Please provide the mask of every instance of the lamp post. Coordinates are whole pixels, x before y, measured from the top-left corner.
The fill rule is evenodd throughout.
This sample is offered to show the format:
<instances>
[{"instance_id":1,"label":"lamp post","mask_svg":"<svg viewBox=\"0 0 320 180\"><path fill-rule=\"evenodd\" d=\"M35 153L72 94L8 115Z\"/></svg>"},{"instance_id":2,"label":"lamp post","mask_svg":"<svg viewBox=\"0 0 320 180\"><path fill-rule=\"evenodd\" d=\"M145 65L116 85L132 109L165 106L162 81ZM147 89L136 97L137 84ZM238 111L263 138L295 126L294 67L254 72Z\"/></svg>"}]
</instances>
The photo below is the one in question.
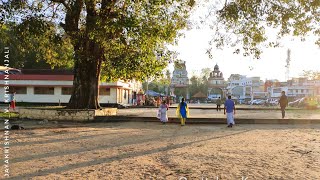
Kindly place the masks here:
<instances>
[{"instance_id":1,"label":"lamp post","mask_svg":"<svg viewBox=\"0 0 320 180\"><path fill-rule=\"evenodd\" d=\"M252 102L254 98L253 97L253 85L251 83L251 100Z\"/></svg>"}]
</instances>

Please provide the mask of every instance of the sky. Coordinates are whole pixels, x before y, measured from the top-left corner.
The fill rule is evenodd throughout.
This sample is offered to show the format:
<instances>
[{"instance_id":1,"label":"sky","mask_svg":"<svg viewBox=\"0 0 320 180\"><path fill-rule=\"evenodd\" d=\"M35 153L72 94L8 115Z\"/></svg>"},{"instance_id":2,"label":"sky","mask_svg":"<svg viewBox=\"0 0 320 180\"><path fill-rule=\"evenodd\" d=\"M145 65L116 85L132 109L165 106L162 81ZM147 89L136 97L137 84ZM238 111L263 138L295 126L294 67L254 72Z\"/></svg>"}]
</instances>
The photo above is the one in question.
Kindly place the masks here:
<instances>
[{"instance_id":1,"label":"sky","mask_svg":"<svg viewBox=\"0 0 320 180\"><path fill-rule=\"evenodd\" d=\"M176 46L171 46L168 48L178 52L178 59L185 60L189 78L194 74L199 76L201 69L209 67L213 70L215 64L218 64L221 72L223 72L226 81L231 74L237 74L246 75L249 77L256 76L260 76L262 80L271 79L277 79L284 82L286 78L286 68L287 50L291 49L291 60L289 72L289 78L298 77L303 74L303 70L309 70L320 71L320 47L314 44L317 37L313 36L307 36L306 41L301 42L299 38L290 37L286 37L282 39L280 48L267 48L263 49L263 54L261 55L261 59L257 60L250 57L245 57L240 54L233 54L234 49L230 48L224 48L223 50L212 48L213 59L210 59L206 52L209 47L209 42L214 32L207 27L203 27L199 29L194 28L185 32L183 37L179 38L178 45ZM198 16L205 12L203 7L194 11L192 17ZM169 69L173 72L173 64L169 64ZM274 35L270 33L270 37Z\"/></svg>"}]
</instances>

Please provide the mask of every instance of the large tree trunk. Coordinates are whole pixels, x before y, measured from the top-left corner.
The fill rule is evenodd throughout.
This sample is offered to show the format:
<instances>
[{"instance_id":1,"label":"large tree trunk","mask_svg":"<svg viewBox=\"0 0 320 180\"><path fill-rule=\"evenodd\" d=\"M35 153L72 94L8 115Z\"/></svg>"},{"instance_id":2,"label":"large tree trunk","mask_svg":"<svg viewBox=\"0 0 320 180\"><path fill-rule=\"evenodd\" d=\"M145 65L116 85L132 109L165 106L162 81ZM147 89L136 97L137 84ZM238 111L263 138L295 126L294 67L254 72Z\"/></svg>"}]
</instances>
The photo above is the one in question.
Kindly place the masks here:
<instances>
[{"instance_id":1,"label":"large tree trunk","mask_svg":"<svg viewBox=\"0 0 320 180\"><path fill-rule=\"evenodd\" d=\"M97 26L97 22L99 19L99 15L96 11L96 1L88 0L89 1L80 0L76 0L71 3L70 7L67 11L65 21L64 29L67 33L72 39L75 54L74 61L74 69L73 92L68 105L67 104L67 108L74 109L100 109L99 98L99 85L102 61L105 59L103 50L100 46L99 41L92 36L96 30ZM84 6L86 11L86 21L85 26L80 25L80 17ZM110 2L108 1L102 1L102 7L107 8Z\"/></svg>"},{"instance_id":2,"label":"large tree trunk","mask_svg":"<svg viewBox=\"0 0 320 180\"><path fill-rule=\"evenodd\" d=\"M68 105L67 108L74 109L100 109L99 98L98 100L99 94L99 85L102 59L101 52L97 44L93 41L86 39L78 42L81 42L74 47L75 51L74 79L73 82L73 92Z\"/></svg>"}]
</instances>

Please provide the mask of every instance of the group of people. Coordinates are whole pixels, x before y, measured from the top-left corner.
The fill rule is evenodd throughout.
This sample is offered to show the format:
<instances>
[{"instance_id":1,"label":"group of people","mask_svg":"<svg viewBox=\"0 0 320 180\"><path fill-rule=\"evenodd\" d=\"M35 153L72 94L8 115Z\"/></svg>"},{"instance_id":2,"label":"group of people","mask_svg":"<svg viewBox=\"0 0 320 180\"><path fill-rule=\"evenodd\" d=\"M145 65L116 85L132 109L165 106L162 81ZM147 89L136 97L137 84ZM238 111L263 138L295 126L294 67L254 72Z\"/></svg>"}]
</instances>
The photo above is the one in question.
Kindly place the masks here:
<instances>
[{"instance_id":1,"label":"group of people","mask_svg":"<svg viewBox=\"0 0 320 180\"><path fill-rule=\"evenodd\" d=\"M231 127L235 124L234 117L236 110L234 101L232 100L230 94L224 104L224 114L226 115L227 123L227 127ZM181 122L181 126L184 126L187 118L189 117L189 109L187 103L186 103L184 98L183 97L181 101L178 105L176 111L176 115L177 115ZM162 101L162 103L159 108L158 113L158 117L163 124L164 124L169 121L168 120L167 111L169 110L169 106L167 105L166 101ZM283 119L285 116L285 109L288 105L288 99L284 91L282 91L282 95L280 98L279 102L281 109ZM222 104L220 97L217 101L217 111L222 109L221 108L221 104Z\"/></svg>"},{"instance_id":2,"label":"group of people","mask_svg":"<svg viewBox=\"0 0 320 180\"><path fill-rule=\"evenodd\" d=\"M224 107L224 114L228 115L227 116L227 121L228 127L232 127L235 123L234 121L235 107L235 103L231 100L231 96L228 96L228 98L225 102ZM178 105L176 110L176 114L180 120L181 124L181 126L184 126L188 117L190 116L189 111L189 109L187 103L186 103L184 98L183 97L181 101ZM162 103L159 108L158 113L158 119L164 124L169 121L168 120L167 111L169 110L169 106L167 105L166 101L162 101ZM220 108L221 102L220 100L219 108ZM217 109L218 111L218 107L217 105Z\"/></svg>"}]
</instances>

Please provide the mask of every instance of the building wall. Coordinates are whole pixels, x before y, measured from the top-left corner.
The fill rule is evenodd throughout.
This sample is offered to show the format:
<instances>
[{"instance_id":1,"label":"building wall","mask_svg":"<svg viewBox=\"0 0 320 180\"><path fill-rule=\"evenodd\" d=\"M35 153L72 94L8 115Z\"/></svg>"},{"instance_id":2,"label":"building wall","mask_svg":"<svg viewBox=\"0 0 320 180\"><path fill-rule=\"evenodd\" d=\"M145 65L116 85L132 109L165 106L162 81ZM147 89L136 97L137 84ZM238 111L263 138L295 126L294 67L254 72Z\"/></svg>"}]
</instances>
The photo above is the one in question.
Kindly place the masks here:
<instances>
[{"instance_id":1,"label":"building wall","mask_svg":"<svg viewBox=\"0 0 320 180\"><path fill-rule=\"evenodd\" d=\"M251 98L265 98L267 93L266 92L264 89L264 82L260 80L260 77L247 77L243 75L236 74L232 74L228 79L228 87L227 85L228 92L235 96L239 97L240 99ZM239 89L243 88L242 89L242 90Z\"/></svg>"},{"instance_id":2,"label":"building wall","mask_svg":"<svg viewBox=\"0 0 320 180\"><path fill-rule=\"evenodd\" d=\"M187 86L189 83L188 73L186 69L186 66L184 61L180 61L182 62L177 62L175 65L172 78L171 79L171 83L170 85L175 87L175 86L179 87L180 86Z\"/></svg>"},{"instance_id":3,"label":"building wall","mask_svg":"<svg viewBox=\"0 0 320 180\"><path fill-rule=\"evenodd\" d=\"M38 80L11 80L9 85L12 89L14 87L18 87L22 88L26 87L26 91L22 93L17 92L14 99L18 102L46 103L68 103L71 95L62 95L62 87L72 87L73 82L69 80L67 81L60 81ZM126 82L122 81L108 83L102 82L100 88L106 87L110 88L110 95L100 95L99 98L100 103L111 103L132 104L132 96L133 92L138 92L142 87L142 83L135 81ZM54 87L54 94L34 94L34 87ZM0 79L0 86L3 87L4 85L4 81ZM4 88L0 88L0 93L5 94ZM0 102L4 102L4 98L0 98Z\"/></svg>"},{"instance_id":4,"label":"building wall","mask_svg":"<svg viewBox=\"0 0 320 180\"><path fill-rule=\"evenodd\" d=\"M269 93L271 97L279 97L281 96L281 92L282 90L286 92L286 94L290 97L298 98L310 96L315 96L319 94L318 88L319 90L320 86L320 80L308 80L305 78L291 78L293 79L287 81L287 83L280 83L280 85L276 86L278 84L271 84L273 85L268 84L267 88Z\"/></svg>"},{"instance_id":5,"label":"building wall","mask_svg":"<svg viewBox=\"0 0 320 180\"><path fill-rule=\"evenodd\" d=\"M314 88L310 86L309 87L303 86L295 86L293 87L289 87L288 90L287 94L290 96L301 97L303 97L315 95L314 92Z\"/></svg>"},{"instance_id":6,"label":"building wall","mask_svg":"<svg viewBox=\"0 0 320 180\"><path fill-rule=\"evenodd\" d=\"M100 103L117 103L116 100L117 95L116 97L117 88L110 88L110 95L100 95L99 98Z\"/></svg>"},{"instance_id":7,"label":"building wall","mask_svg":"<svg viewBox=\"0 0 320 180\"><path fill-rule=\"evenodd\" d=\"M284 91L285 91L286 94L288 94L288 87L273 87L269 88L270 99L271 98L277 98L281 96L281 92Z\"/></svg>"},{"instance_id":8,"label":"building wall","mask_svg":"<svg viewBox=\"0 0 320 180\"><path fill-rule=\"evenodd\" d=\"M68 103L71 96L72 95L62 95L61 92L62 87L60 86L54 87L54 95L40 95L34 94L34 88L33 86L29 86L28 88L27 86L27 94L17 94L16 93L15 98L17 102L23 102L44 103L59 103L59 101L62 103ZM117 103L117 94L118 88L110 88L110 95L100 95L99 98L100 103ZM130 104L132 101L132 91L128 90L126 90L130 92L129 97L126 98L122 95L122 100L123 104L128 104L128 98L130 99ZM3 88L0 88L0 93L3 94L5 93ZM1 102L4 102L4 99L2 97Z\"/></svg>"},{"instance_id":9,"label":"building wall","mask_svg":"<svg viewBox=\"0 0 320 180\"><path fill-rule=\"evenodd\" d=\"M222 79L215 79L211 78L213 79L209 79L209 86L221 85L225 85L225 81Z\"/></svg>"}]
</instances>

